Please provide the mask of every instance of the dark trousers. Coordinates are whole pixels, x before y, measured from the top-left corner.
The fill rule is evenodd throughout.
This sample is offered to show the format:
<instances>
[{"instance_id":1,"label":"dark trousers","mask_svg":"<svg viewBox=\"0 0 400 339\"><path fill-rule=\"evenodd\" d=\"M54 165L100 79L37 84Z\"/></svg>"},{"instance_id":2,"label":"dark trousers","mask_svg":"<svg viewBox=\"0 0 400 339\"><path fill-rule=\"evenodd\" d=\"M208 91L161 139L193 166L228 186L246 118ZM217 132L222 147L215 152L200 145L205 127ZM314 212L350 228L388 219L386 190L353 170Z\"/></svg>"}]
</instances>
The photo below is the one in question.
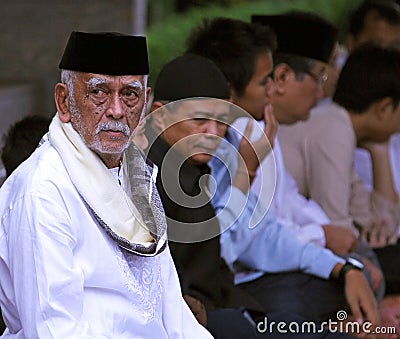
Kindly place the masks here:
<instances>
[{"instance_id":1,"label":"dark trousers","mask_svg":"<svg viewBox=\"0 0 400 339\"><path fill-rule=\"evenodd\" d=\"M381 248L374 249L377 256L383 272L385 278L386 286L386 294L400 294L400 240L396 244L388 246Z\"/></svg>"},{"instance_id":2,"label":"dark trousers","mask_svg":"<svg viewBox=\"0 0 400 339\"><path fill-rule=\"evenodd\" d=\"M4 330L5 332L6 327L4 323L3 316L2 318L1 308L0 310L0 335L3 334Z\"/></svg>"},{"instance_id":3,"label":"dark trousers","mask_svg":"<svg viewBox=\"0 0 400 339\"><path fill-rule=\"evenodd\" d=\"M349 315L349 308L344 293L343 286L339 281L325 280L300 272L289 272L291 273L267 274L253 281L238 285L242 288L259 302L266 312L275 312L284 310L291 313L297 314L305 319L320 322L326 321L330 319L333 321L336 320L336 315L339 310L345 310Z\"/></svg>"},{"instance_id":4,"label":"dark trousers","mask_svg":"<svg viewBox=\"0 0 400 339\"><path fill-rule=\"evenodd\" d=\"M253 320L248 318L243 309L238 309L220 309L207 312L207 328L216 339L232 339L275 338L300 339L304 338L319 339L325 338L334 339L338 339L355 338L349 335L336 333L330 333L326 330L320 333L290 333L290 331L284 333L276 327L270 332L268 327L273 323L276 324L283 322L289 326L289 323L294 322L300 325L306 320L294 314L283 312L272 312L265 315L264 319L257 319Z\"/></svg>"}]
</instances>

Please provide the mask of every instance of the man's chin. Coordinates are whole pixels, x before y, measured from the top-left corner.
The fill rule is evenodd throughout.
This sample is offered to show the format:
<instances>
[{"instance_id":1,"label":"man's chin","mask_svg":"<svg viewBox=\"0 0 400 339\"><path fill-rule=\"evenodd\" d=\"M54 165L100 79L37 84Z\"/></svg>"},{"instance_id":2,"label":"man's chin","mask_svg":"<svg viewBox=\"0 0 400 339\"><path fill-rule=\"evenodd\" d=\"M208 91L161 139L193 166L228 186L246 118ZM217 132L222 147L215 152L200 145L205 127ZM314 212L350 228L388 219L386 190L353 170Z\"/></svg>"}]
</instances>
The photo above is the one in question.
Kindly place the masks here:
<instances>
[{"instance_id":1,"label":"man's chin","mask_svg":"<svg viewBox=\"0 0 400 339\"><path fill-rule=\"evenodd\" d=\"M295 123L299 121L307 121L310 117L310 111L308 111L306 112L298 118L299 119L293 122L294 123Z\"/></svg>"},{"instance_id":2,"label":"man's chin","mask_svg":"<svg viewBox=\"0 0 400 339\"><path fill-rule=\"evenodd\" d=\"M128 147L129 143L125 143L122 146L121 144L115 145L107 144L97 145L93 146L95 147L90 147L90 149L99 155L119 155L123 153L126 149Z\"/></svg>"}]
</instances>

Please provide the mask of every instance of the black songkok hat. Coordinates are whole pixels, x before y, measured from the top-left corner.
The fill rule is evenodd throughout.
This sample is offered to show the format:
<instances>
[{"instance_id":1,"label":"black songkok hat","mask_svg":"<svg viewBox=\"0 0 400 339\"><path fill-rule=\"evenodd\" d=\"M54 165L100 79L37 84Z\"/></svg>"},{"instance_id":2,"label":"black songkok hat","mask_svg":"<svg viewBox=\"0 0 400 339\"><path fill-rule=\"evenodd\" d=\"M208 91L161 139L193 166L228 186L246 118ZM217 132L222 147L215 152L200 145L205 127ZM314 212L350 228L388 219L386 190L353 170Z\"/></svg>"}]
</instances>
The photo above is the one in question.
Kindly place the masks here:
<instances>
[{"instance_id":1,"label":"black songkok hat","mask_svg":"<svg viewBox=\"0 0 400 339\"><path fill-rule=\"evenodd\" d=\"M276 33L278 45L276 53L290 54L313 59L328 63L334 46L338 36L338 30L333 24L314 14L301 12L291 12L280 15L252 15L251 19L252 23L259 23L270 27Z\"/></svg>"},{"instance_id":2,"label":"black songkok hat","mask_svg":"<svg viewBox=\"0 0 400 339\"><path fill-rule=\"evenodd\" d=\"M216 66L214 62L207 58L197 55L188 53L180 56L174 59L165 65L160 72L155 82L154 89L154 100L160 100L173 101L187 98L198 97L208 97L222 99L227 99L231 96L227 80L221 70Z\"/></svg>"},{"instance_id":3,"label":"black songkok hat","mask_svg":"<svg viewBox=\"0 0 400 339\"><path fill-rule=\"evenodd\" d=\"M58 68L69 70L88 73L94 73L108 75L145 75L149 74L149 70L146 39L144 36L132 36L114 32L94 33L79 32L75 31L71 33Z\"/></svg>"}]
</instances>

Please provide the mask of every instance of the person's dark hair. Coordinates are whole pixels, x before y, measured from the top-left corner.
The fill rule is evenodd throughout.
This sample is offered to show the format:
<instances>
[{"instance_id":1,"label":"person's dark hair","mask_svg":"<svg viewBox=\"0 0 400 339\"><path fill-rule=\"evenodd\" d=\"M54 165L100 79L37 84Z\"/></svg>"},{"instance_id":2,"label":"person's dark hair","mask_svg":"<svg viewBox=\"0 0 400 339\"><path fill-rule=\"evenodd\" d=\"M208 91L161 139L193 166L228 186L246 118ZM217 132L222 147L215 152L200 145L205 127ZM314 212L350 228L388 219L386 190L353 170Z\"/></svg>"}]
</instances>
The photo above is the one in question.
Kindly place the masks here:
<instances>
[{"instance_id":1,"label":"person's dark hair","mask_svg":"<svg viewBox=\"0 0 400 339\"><path fill-rule=\"evenodd\" d=\"M284 63L288 65L292 69L296 76L296 79L301 80L303 75L308 72L314 68L317 61L312 59L307 58L291 54L278 53L274 55L274 66Z\"/></svg>"},{"instance_id":2,"label":"person's dark hair","mask_svg":"<svg viewBox=\"0 0 400 339\"><path fill-rule=\"evenodd\" d=\"M32 115L26 117L12 125L7 132L2 150L1 158L5 168L8 177L19 165L21 163L28 158L38 145L40 140L48 130L51 119L36 115Z\"/></svg>"},{"instance_id":3,"label":"person's dark hair","mask_svg":"<svg viewBox=\"0 0 400 339\"><path fill-rule=\"evenodd\" d=\"M186 52L201 55L210 59L221 69L230 84L237 95L242 95L252 76L253 76L256 59L261 53L274 52L277 46L275 33L269 28L260 24L253 24L235 19L218 17L213 19L205 19L202 24L195 28L189 35L186 45L187 47Z\"/></svg>"},{"instance_id":4,"label":"person's dark hair","mask_svg":"<svg viewBox=\"0 0 400 339\"><path fill-rule=\"evenodd\" d=\"M364 28L366 16L371 12L375 12L377 16L385 21L391 25L400 25L400 5L393 1L366 0L350 14L349 19L349 23L348 32L356 37Z\"/></svg>"},{"instance_id":5,"label":"person's dark hair","mask_svg":"<svg viewBox=\"0 0 400 339\"><path fill-rule=\"evenodd\" d=\"M348 110L357 113L362 113L367 110L370 105L375 102L388 96L393 99L394 109L399 104L400 96L400 49L394 46L385 48L373 42L367 42L358 47L350 55L341 71L333 99L334 101Z\"/></svg>"}]
</instances>

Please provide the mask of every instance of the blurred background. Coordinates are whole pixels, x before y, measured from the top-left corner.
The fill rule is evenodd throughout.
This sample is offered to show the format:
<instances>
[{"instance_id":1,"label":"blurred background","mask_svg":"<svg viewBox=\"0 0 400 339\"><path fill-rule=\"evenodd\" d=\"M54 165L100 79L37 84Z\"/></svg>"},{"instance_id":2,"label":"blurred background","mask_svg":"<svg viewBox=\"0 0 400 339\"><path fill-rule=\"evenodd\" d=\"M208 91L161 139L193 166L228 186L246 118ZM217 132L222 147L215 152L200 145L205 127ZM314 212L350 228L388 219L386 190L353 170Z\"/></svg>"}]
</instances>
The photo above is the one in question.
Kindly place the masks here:
<instances>
[{"instance_id":1,"label":"blurred background","mask_svg":"<svg viewBox=\"0 0 400 339\"><path fill-rule=\"evenodd\" d=\"M300 9L316 12L337 24L342 32L346 29L345 25L349 12L359 4L361 0L203 0L119 0L115 1L105 0L88 1L74 0L65 1L43 0L0 0L0 12L2 16L0 23L0 147L10 125L29 114L36 114L51 117L55 112L53 93L54 86L59 80L58 63L71 30L88 31L113 31L147 36L151 72L149 80L151 86L163 64L181 53L184 49L185 40L191 29L201 22L203 18L221 16L230 17L249 21L251 14L273 14L292 9ZM0 177L3 169L0 162Z\"/></svg>"}]
</instances>

